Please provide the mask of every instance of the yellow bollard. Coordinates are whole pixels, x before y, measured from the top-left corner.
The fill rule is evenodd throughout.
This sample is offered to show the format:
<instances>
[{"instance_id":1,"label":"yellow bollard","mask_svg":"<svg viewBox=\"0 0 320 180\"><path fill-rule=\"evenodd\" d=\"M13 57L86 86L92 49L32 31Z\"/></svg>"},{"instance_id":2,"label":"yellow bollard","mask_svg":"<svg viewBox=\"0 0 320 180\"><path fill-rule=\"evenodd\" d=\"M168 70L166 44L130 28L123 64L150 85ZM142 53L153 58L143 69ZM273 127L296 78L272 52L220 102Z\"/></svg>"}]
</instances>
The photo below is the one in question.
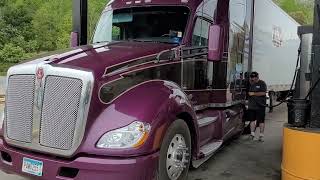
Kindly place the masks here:
<instances>
[{"instance_id":1,"label":"yellow bollard","mask_svg":"<svg viewBox=\"0 0 320 180\"><path fill-rule=\"evenodd\" d=\"M290 127L290 125L285 125L283 132L283 149L282 164L281 168L282 170L282 180L320 180L320 129L306 129Z\"/></svg>"}]
</instances>

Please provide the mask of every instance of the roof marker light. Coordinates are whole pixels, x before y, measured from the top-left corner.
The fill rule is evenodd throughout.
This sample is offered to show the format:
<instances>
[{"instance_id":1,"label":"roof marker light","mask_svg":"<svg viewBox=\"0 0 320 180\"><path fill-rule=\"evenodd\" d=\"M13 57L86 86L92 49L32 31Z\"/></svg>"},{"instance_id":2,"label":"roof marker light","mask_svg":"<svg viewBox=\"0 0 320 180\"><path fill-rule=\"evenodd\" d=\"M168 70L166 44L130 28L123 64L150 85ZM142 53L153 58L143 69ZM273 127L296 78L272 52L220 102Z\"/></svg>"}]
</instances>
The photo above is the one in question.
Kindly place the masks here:
<instances>
[{"instance_id":1,"label":"roof marker light","mask_svg":"<svg viewBox=\"0 0 320 180\"><path fill-rule=\"evenodd\" d=\"M137 4L141 3L141 0L139 0L134 2Z\"/></svg>"},{"instance_id":2,"label":"roof marker light","mask_svg":"<svg viewBox=\"0 0 320 180\"><path fill-rule=\"evenodd\" d=\"M181 0L182 3L188 3L189 0Z\"/></svg>"},{"instance_id":3,"label":"roof marker light","mask_svg":"<svg viewBox=\"0 0 320 180\"><path fill-rule=\"evenodd\" d=\"M151 3L151 0L145 0L145 3Z\"/></svg>"},{"instance_id":4,"label":"roof marker light","mask_svg":"<svg viewBox=\"0 0 320 180\"><path fill-rule=\"evenodd\" d=\"M127 3L126 1L126 5L131 5L132 3L132 1L128 1Z\"/></svg>"}]
</instances>

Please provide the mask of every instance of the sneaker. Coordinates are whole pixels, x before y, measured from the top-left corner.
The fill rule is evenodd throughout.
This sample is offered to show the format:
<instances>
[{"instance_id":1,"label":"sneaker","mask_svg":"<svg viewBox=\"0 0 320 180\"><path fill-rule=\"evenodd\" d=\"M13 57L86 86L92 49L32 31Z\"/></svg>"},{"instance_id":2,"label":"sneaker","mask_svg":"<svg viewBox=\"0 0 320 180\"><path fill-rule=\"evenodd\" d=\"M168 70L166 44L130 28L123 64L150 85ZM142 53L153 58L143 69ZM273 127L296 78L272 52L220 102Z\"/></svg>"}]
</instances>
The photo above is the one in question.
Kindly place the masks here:
<instances>
[{"instance_id":1,"label":"sneaker","mask_svg":"<svg viewBox=\"0 0 320 180\"><path fill-rule=\"evenodd\" d=\"M255 136L251 134L249 136L249 140L254 140Z\"/></svg>"},{"instance_id":2,"label":"sneaker","mask_svg":"<svg viewBox=\"0 0 320 180\"><path fill-rule=\"evenodd\" d=\"M264 142L264 136L260 136L259 139L260 142Z\"/></svg>"},{"instance_id":3,"label":"sneaker","mask_svg":"<svg viewBox=\"0 0 320 180\"><path fill-rule=\"evenodd\" d=\"M256 133L252 132L251 133L249 136L250 140L254 140L255 136L255 134Z\"/></svg>"}]
</instances>

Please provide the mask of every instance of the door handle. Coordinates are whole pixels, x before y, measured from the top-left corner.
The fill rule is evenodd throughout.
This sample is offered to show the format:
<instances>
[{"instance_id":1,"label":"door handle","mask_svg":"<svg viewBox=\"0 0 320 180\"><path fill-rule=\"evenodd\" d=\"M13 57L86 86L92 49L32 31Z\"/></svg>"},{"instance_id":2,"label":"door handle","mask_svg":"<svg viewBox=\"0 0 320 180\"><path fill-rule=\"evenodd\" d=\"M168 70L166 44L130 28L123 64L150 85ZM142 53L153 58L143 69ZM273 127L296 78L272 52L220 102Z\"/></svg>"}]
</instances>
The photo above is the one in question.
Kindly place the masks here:
<instances>
[{"instance_id":1,"label":"door handle","mask_svg":"<svg viewBox=\"0 0 320 180\"><path fill-rule=\"evenodd\" d=\"M225 110L226 118L226 122L230 121L232 116L231 112L229 111L231 110Z\"/></svg>"},{"instance_id":2,"label":"door handle","mask_svg":"<svg viewBox=\"0 0 320 180\"><path fill-rule=\"evenodd\" d=\"M225 110L226 118L230 118L231 116L231 112L229 110Z\"/></svg>"}]
</instances>

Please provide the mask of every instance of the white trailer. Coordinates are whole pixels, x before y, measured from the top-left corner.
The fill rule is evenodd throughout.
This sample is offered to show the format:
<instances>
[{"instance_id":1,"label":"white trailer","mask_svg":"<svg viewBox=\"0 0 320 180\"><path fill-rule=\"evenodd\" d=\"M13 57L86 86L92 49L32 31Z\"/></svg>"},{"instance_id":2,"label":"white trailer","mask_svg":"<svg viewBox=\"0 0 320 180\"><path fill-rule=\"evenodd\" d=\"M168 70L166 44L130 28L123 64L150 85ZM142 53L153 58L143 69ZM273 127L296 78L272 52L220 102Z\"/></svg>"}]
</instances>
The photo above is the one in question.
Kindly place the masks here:
<instances>
[{"instance_id":1,"label":"white trailer","mask_svg":"<svg viewBox=\"0 0 320 180\"><path fill-rule=\"evenodd\" d=\"M255 0L253 31L252 56L252 71L256 71L260 74L260 78L266 82L269 92L284 92L288 92L292 83L295 69L300 41L297 31L299 24L279 7L270 0Z\"/></svg>"}]
</instances>

